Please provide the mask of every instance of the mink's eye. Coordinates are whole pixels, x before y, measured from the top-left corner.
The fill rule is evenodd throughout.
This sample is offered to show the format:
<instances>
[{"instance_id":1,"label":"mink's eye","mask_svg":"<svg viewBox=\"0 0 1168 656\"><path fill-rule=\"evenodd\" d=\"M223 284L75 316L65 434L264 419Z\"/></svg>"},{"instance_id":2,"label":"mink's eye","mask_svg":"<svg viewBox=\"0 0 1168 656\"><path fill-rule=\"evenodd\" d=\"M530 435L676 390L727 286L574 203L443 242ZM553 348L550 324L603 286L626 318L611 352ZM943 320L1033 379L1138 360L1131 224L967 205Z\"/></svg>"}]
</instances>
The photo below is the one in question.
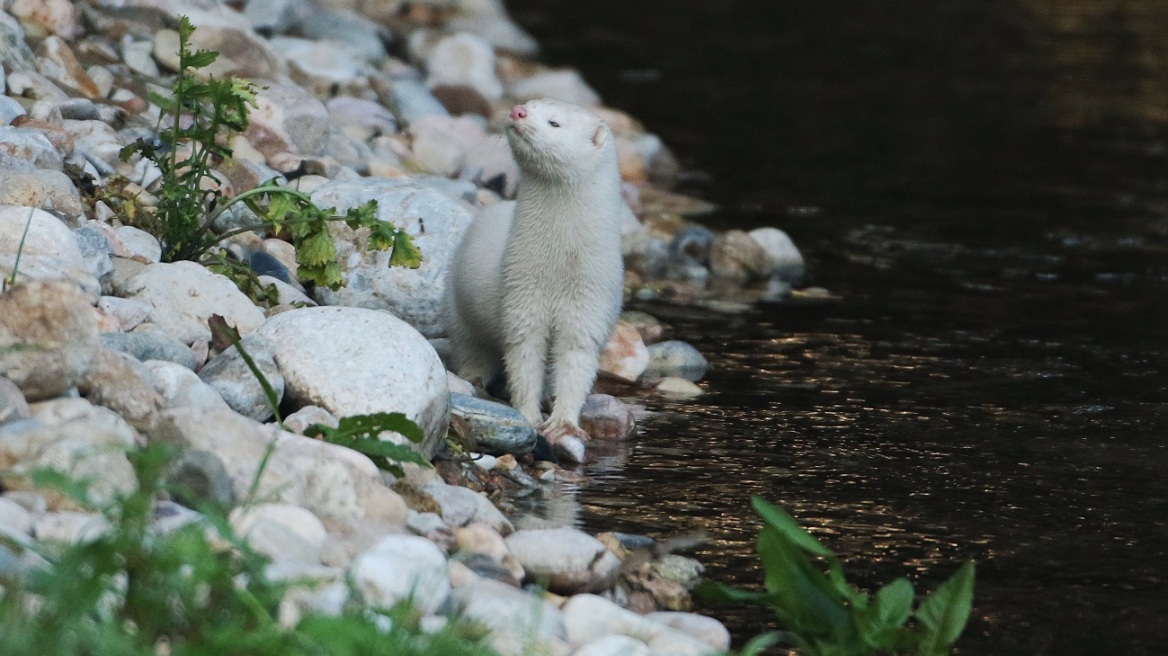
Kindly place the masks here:
<instances>
[{"instance_id":1,"label":"mink's eye","mask_svg":"<svg viewBox=\"0 0 1168 656\"><path fill-rule=\"evenodd\" d=\"M551 127L556 128L560 127L559 123L555 121L549 120L548 123Z\"/></svg>"}]
</instances>

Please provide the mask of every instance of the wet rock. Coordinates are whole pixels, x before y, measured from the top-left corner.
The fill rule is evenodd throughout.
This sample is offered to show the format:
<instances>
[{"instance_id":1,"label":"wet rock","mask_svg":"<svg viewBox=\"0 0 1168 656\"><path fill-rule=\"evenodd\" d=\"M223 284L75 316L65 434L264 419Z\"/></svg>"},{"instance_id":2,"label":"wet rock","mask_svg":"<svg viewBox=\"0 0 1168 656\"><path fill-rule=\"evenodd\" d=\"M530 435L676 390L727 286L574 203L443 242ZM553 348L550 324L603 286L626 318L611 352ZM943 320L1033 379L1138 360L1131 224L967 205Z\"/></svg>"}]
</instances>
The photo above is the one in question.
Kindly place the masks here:
<instances>
[{"instance_id":1,"label":"wet rock","mask_svg":"<svg viewBox=\"0 0 1168 656\"><path fill-rule=\"evenodd\" d=\"M649 362L649 353L636 329L629 322L618 321L610 338L600 356L600 370L626 382L634 382L641 376Z\"/></svg>"},{"instance_id":2,"label":"wet rock","mask_svg":"<svg viewBox=\"0 0 1168 656\"><path fill-rule=\"evenodd\" d=\"M665 377L658 381L655 387L657 394L668 399L681 400L695 398L704 394L704 390L692 382L683 378L675 377Z\"/></svg>"},{"instance_id":3,"label":"wet rock","mask_svg":"<svg viewBox=\"0 0 1168 656\"><path fill-rule=\"evenodd\" d=\"M230 522L237 535L245 539L252 548L277 562L288 561L319 564L322 551L328 538L327 530L321 521L308 510L294 505L268 503L252 506L235 508L230 515Z\"/></svg>"},{"instance_id":4,"label":"wet rock","mask_svg":"<svg viewBox=\"0 0 1168 656\"><path fill-rule=\"evenodd\" d=\"M652 344L648 349L649 362L644 374L648 378L678 377L694 382L700 380L705 374L709 366L708 362L696 348L686 342L673 340Z\"/></svg>"},{"instance_id":5,"label":"wet rock","mask_svg":"<svg viewBox=\"0 0 1168 656\"><path fill-rule=\"evenodd\" d=\"M58 281L17 283L0 296L0 375L14 382L28 400L39 400L59 396L75 386L87 375L96 355L98 344L96 318L87 298L71 283Z\"/></svg>"},{"instance_id":6,"label":"wet rock","mask_svg":"<svg viewBox=\"0 0 1168 656\"><path fill-rule=\"evenodd\" d=\"M566 653L562 645L566 640L566 632L561 611L550 602L528 592L498 581L476 577L454 590L454 599L463 617L483 626L492 632L488 640L502 656L524 656L535 653Z\"/></svg>"},{"instance_id":7,"label":"wet rock","mask_svg":"<svg viewBox=\"0 0 1168 656\"><path fill-rule=\"evenodd\" d=\"M175 338L159 330L146 330L132 333L102 333L100 337L102 343L105 347L131 355L141 361L158 360L172 362L192 371L197 367L196 356L190 348Z\"/></svg>"},{"instance_id":8,"label":"wet rock","mask_svg":"<svg viewBox=\"0 0 1168 656\"><path fill-rule=\"evenodd\" d=\"M274 415L263 386L245 362L234 345L204 364L198 373L199 377L213 387L232 409L243 415L259 421L266 421ZM242 346L276 395L277 405L283 396L285 387L284 379L276 363L274 347L270 340L260 335L251 335L241 340Z\"/></svg>"},{"instance_id":9,"label":"wet rock","mask_svg":"<svg viewBox=\"0 0 1168 656\"><path fill-rule=\"evenodd\" d=\"M20 389L10 380L4 377L0 377L0 426L5 424L31 418L31 413L28 403Z\"/></svg>"},{"instance_id":10,"label":"wet rock","mask_svg":"<svg viewBox=\"0 0 1168 656\"><path fill-rule=\"evenodd\" d=\"M646 346L662 341L665 331L665 326L657 319L651 315L645 312L634 310L627 310L621 313L620 319L630 324L637 330Z\"/></svg>"},{"instance_id":11,"label":"wet rock","mask_svg":"<svg viewBox=\"0 0 1168 656\"><path fill-rule=\"evenodd\" d=\"M536 433L534 427L516 410L510 406L461 394L455 393L450 395L451 409L452 414L465 420L470 424L470 435L479 450L494 454L508 453L521 455L528 453L534 448L536 441Z\"/></svg>"},{"instance_id":12,"label":"wet rock","mask_svg":"<svg viewBox=\"0 0 1168 656\"><path fill-rule=\"evenodd\" d=\"M580 425L592 439L607 440L624 440L632 436L636 430L636 419L632 408L615 397L605 394L591 394L587 398L580 415Z\"/></svg>"},{"instance_id":13,"label":"wet rock","mask_svg":"<svg viewBox=\"0 0 1168 656\"><path fill-rule=\"evenodd\" d=\"M207 322L213 314L221 315L244 336L254 332L264 321L264 314L226 277L215 274L192 261L152 264L125 282L125 297L150 303L154 308L149 322L185 344L210 340L210 332Z\"/></svg>"},{"instance_id":14,"label":"wet rock","mask_svg":"<svg viewBox=\"0 0 1168 656\"><path fill-rule=\"evenodd\" d=\"M546 581L549 590L563 594L602 590L613 584L620 569L620 561L597 539L577 529L566 527L546 529L530 529L516 531L506 538L507 546L526 572L529 580L540 582Z\"/></svg>"},{"instance_id":15,"label":"wet rock","mask_svg":"<svg viewBox=\"0 0 1168 656\"><path fill-rule=\"evenodd\" d=\"M471 220L471 214L456 202L433 190L426 189L407 179L370 179L350 182L332 182L319 187L312 195L314 202L323 207L335 207L341 212L372 199L378 202L377 218L393 222L397 228L408 232L424 258L420 268L388 267L389 253L368 249L368 231L356 232L335 223L329 226L338 241L338 256L347 285L336 291L318 288L316 294L317 301L327 305L343 305L384 309L405 320L427 336L438 336L444 329L441 312L445 272L454 249Z\"/></svg>"},{"instance_id":16,"label":"wet rock","mask_svg":"<svg viewBox=\"0 0 1168 656\"><path fill-rule=\"evenodd\" d=\"M402 601L409 600L416 611L427 614L436 612L446 601L450 594L450 587L445 556L437 546L424 538L407 535L391 535L384 538L371 548L359 555L350 567L350 574L367 602L376 607L389 608Z\"/></svg>"},{"instance_id":17,"label":"wet rock","mask_svg":"<svg viewBox=\"0 0 1168 656\"><path fill-rule=\"evenodd\" d=\"M771 256L760 243L741 230L731 230L716 236L710 248L710 272L716 277L739 284L745 284L768 277L773 267Z\"/></svg>"},{"instance_id":18,"label":"wet rock","mask_svg":"<svg viewBox=\"0 0 1168 656\"><path fill-rule=\"evenodd\" d=\"M670 259L668 267L668 278L682 280L703 281L710 275L705 265L709 260L715 237L713 232L703 226L689 226L676 233L669 243L669 249Z\"/></svg>"},{"instance_id":19,"label":"wet rock","mask_svg":"<svg viewBox=\"0 0 1168 656\"><path fill-rule=\"evenodd\" d=\"M669 654L673 656L693 656L719 653L714 648L682 632L645 618L601 597L590 594L580 594L571 598L563 607L564 620L570 642L574 645L590 644L596 637L613 634L627 636L641 641L648 645L651 653Z\"/></svg>"},{"instance_id":20,"label":"wet rock","mask_svg":"<svg viewBox=\"0 0 1168 656\"><path fill-rule=\"evenodd\" d=\"M412 446L429 459L445 437L448 420L448 396L446 392L445 369L437 355L422 335L405 323L388 313L352 307L321 307L292 310L269 319L260 329L260 334L272 341L276 360L285 379L286 393L294 403L317 405L339 416L380 412L401 412L420 426L425 436L423 443ZM406 439L394 434L383 437L405 444Z\"/></svg>"},{"instance_id":21,"label":"wet rock","mask_svg":"<svg viewBox=\"0 0 1168 656\"><path fill-rule=\"evenodd\" d=\"M259 91L256 96L256 106L249 114L249 128L244 134L250 144L269 158L280 153L293 153L299 155L320 155L326 146L329 127L329 114L322 103L300 87L286 84L270 84L267 89Z\"/></svg>"},{"instance_id":22,"label":"wet rock","mask_svg":"<svg viewBox=\"0 0 1168 656\"><path fill-rule=\"evenodd\" d=\"M675 554L667 554L652 563L651 568L652 573L659 578L677 583L688 589L693 588L700 580L705 570L701 563L691 558Z\"/></svg>"},{"instance_id":23,"label":"wet rock","mask_svg":"<svg viewBox=\"0 0 1168 656\"><path fill-rule=\"evenodd\" d=\"M133 491L135 478L131 467L124 453L136 445L137 435L132 427L113 411L95 406L83 399L57 399L35 405L32 409L33 420L0 425L0 469L12 473L26 472L39 468L53 469L75 480L89 480L88 494L99 505L113 500L115 494ZM7 490L32 489L31 482L6 475L4 485ZM59 493L46 491L51 509L69 505Z\"/></svg>"},{"instance_id":24,"label":"wet rock","mask_svg":"<svg viewBox=\"0 0 1168 656\"><path fill-rule=\"evenodd\" d=\"M804 260L799 250L787 234L782 230L772 227L762 227L749 231L749 236L762 246L770 257L772 264L771 275L790 284L799 284L803 282L805 275L805 265Z\"/></svg>"}]
</instances>

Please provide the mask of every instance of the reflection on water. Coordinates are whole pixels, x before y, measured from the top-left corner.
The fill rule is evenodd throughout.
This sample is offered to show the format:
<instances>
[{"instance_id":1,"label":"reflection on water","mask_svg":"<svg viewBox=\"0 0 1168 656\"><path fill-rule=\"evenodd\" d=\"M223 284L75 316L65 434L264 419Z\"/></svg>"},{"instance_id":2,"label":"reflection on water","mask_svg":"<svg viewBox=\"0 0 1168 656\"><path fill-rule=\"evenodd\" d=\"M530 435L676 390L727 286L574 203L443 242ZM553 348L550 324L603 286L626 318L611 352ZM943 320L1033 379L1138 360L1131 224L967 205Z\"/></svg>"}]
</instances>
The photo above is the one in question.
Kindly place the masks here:
<instances>
[{"instance_id":1,"label":"reflection on water","mask_svg":"<svg viewBox=\"0 0 1168 656\"><path fill-rule=\"evenodd\" d=\"M636 114L709 179L689 184L724 207L714 226L777 225L789 231L806 254L814 281L842 297L839 303L769 305L732 317L665 305L647 307L708 355L713 367L698 403L655 403L640 440L592 465L571 513L588 527L668 536L702 526L713 538L698 554L717 580L750 586L760 580L752 554L756 526L746 499L755 493L782 504L844 557L850 575L869 588L906 573L928 591L968 556L979 562L975 617L960 646L962 654L1168 654L1168 354L1166 350L1168 255L1168 7L1162 0L1045 0L920 2L689 0L510 0L509 5L547 47L547 60L579 66L610 103ZM748 611L718 611L742 638L766 628L769 616Z\"/></svg>"}]
</instances>

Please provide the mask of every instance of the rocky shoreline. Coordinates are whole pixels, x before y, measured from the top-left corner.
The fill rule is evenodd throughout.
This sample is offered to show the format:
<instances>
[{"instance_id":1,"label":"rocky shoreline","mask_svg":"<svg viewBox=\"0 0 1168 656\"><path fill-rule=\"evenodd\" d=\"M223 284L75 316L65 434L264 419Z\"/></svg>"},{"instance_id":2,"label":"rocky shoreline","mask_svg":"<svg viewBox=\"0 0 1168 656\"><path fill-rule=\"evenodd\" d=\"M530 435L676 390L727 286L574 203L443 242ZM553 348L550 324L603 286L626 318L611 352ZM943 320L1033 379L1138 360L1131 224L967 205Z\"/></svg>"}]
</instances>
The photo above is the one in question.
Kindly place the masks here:
<instances>
[{"instance_id":1,"label":"rocky shoreline","mask_svg":"<svg viewBox=\"0 0 1168 656\"><path fill-rule=\"evenodd\" d=\"M629 215L622 240L628 298L688 301L782 299L803 279L803 258L785 234L775 228L715 233L689 218L712 210L708 203L670 191L680 169L663 143L631 117L604 105L577 72L537 64L537 45L494 0L331 0L253 0L246 2L155 0L8 0L0 23L0 277L13 281L0 296L0 536L12 543L70 544L108 531L104 518L32 483L26 473L46 467L88 482L95 503L107 502L135 485L127 450L154 443L177 446L182 455L171 474L198 497L233 507L231 526L271 560L270 577L312 582L287 594L280 620L292 624L305 612L340 612L353 581L367 605L382 609L407 599L427 618L468 618L490 629L489 641L501 654L700 654L727 651L730 636L716 620L685 612L702 566L641 537L608 533L595 537L550 519L502 512L514 494L540 494L580 474L545 460L534 429L515 411L446 371L440 307L444 273L459 238L478 210L514 194L517 170L498 128L512 103L546 95L587 106L610 123L616 138ZM125 214L127 193L147 209L161 173L151 160L120 156L137 139L157 138L161 111L149 94L166 92L177 66L179 14L194 23L193 45L222 53L204 73L253 79L259 87L248 128L229 143L234 155L214 167L217 190L230 197L274 179L342 212L376 199L378 217L409 233L424 258L419 268L388 267L388 253L368 248L368 232L332 225L344 286L335 290L298 284L293 244L269 234L243 233L224 242L223 249L245 259L279 298L259 305L228 279L195 262L162 262L162 244ZM594 440L626 440L635 434L638 409L617 398L697 396L707 363L690 344L665 338L665 327L643 312L626 312L602 358L602 377L581 421ZM355 451L301 435L308 426L376 412L402 412L423 430L417 450L436 467L408 466L396 477ZM221 315L243 335L242 344L289 412L279 427L261 385L235 348L214 345L208 320ZM174 498L156 509L159 527L198 520L189 499ZM41 565L0 545L0 579Z\"/></svg>"}]
</instances>

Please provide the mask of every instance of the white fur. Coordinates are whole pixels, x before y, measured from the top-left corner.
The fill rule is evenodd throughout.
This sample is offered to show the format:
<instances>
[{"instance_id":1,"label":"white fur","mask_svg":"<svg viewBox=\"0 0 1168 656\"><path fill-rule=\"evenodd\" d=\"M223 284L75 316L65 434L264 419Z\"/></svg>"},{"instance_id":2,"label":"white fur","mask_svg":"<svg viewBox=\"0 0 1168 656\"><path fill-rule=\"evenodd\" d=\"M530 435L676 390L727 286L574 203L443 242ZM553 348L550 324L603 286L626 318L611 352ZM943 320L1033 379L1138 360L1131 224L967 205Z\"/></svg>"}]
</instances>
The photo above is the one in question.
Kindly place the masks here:
<instances>
[{"instance_id":1,"label":"white fur","mask_svg":"<svg viewBox=\"0 0 1168 656\"><path fill-rule=\"evenodd\" d=\"M622 198L613 136L605 123L584 109L566 103L545 99L526 103L527 117L513 120L507 135L521 172L516 202L488 206L468 229L456 253L447 279L447 322L458 374L484 383L506 367L513 405L550 437L578 431L579 412L595 379L600 354L620 311L623 280L619 226L626 210ZM540 403L545 393L545 378L550 379L554 402L549 420L541 425Z\"/></svg>"}]
</instances>

